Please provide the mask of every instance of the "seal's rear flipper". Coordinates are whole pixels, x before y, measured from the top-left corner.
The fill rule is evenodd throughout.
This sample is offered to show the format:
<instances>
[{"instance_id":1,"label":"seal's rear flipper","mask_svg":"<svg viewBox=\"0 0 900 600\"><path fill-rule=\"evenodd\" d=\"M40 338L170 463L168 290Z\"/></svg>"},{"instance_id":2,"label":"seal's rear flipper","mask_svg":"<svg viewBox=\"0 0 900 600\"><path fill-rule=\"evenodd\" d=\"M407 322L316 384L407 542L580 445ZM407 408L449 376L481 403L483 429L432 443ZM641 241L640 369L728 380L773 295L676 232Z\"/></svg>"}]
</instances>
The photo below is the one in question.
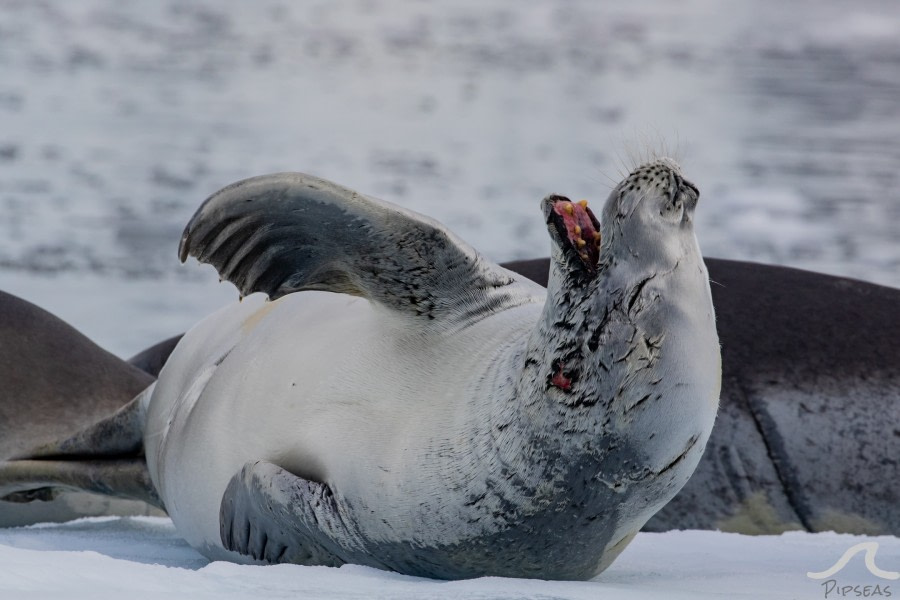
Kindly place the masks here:
<instances>
[{"instance_id":1,"label":"seal's rear flipper","mask_svg":"<svg viewBox=\"0 0 900 600\"><path fill-rule=\"evenodd\" d=\"M273 563L289 563L334 566L342 565L358 552L361 542L347 527L337 502L327 485L298 477L272 463L260 461L247 463L231 480L224 493L220 509L220 535L224 548L255 559Z\"/></svg>"},{"instance_id":2,"label":"seal's rear flipper","mask_svg":"<svg viewBox=\"0 0 900 600\"><path fill-rule=\"evenodd\" d=\"M103 419L68 438L43 445L28 452L19 458L35 459L69 457L123 457L140 456L143 451L143 436L148 402L156 383L153 383L128 403L110 416Z\"/></svg>"},{"instance_id":3,"label":"seal's rear flipper","mask_svg":"<svg viewBox=\"0 0 900 600\"><path fill-rule=\"evenodd\" d=\"M77 490L143 501L164 510L163 503L155 492L143 457L130 459L96 460L19 460L0 463L0 499L15 502L46 501L54 498L57 489Z\"/></svg>"},{"instance_id":4,"label":"seal's rear flipper","mask_svg":"<svg viewBox=\"0 0 900 600\"><path fill-rule=\"evenodd\" d=\"M69 438L43 445L12 460L0 463L0 499L19 502L52 499L57 488L81 490L107 495L141 500L159 508L164 508L151 482L143 455L143 431L148 400L155 383L115 413Z\"/></svg>"},{"instance_id":5,"label":"seal's rear flipper","mask_svg":"<svg viewBox=\"0 0 900 600\"><path fill-rule=\"evenodd\" d=\"M261 291L273 299L301 290L322 290L358 295L400 313L426 319L453 319L466 324L489 313L543 298L539 288L490 262L435 221L413 212L357 193L330 182L300 173L282 173L251 178L227 187L207 199L187 225L178 250L183 262L190 255L215 266L221 277L234 283L243 295Z\"/></svg>"}]
</instances>

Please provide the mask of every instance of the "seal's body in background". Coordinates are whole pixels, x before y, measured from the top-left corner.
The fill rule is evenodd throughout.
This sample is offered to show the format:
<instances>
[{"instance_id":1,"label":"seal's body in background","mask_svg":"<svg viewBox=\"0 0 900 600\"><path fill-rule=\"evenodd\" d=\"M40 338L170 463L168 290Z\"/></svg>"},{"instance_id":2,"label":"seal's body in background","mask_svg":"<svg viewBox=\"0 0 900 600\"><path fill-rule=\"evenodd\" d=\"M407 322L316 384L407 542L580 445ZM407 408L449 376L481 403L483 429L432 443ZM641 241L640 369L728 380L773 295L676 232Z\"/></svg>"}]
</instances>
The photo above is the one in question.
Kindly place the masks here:
<instances>
[{"instance_id":1,"label":"seal's body in background","mask_svg":"<svg viewBox=\"0 0 900 600\"><path fill-rule=\"evenodd\" d=\"M66 323L31 303L0 291L0 463L29 455L35 447L69 437L103 417L116 411L153 381L152 377L99 347ZM77 492L62 493L58 490L47 487L6 497L0 492L0 527L50 520L65 520L90 515L119 514L148 514L153 509L140 502ZM134 465L122 463L116 467L125 472Z\"/></svg>"},{"instance_id":2,"label":"seal's body in background","mask_svg":"<svg viewBox=\"0 0 900 600\"><path fill-rule=\"evenodd\" d=\"M749 534L778 534L787 530L828 531L874 535L900 535L900 479L891 475L900 452L900 361L896 345L900 335L900 290L851 279L771 265L707 258L722 354L723 376L720 410L703 459L685 488L647 523L644 530L710 529ZM545 286L548 280L549 259L510 262L505 266Z\"/></svg>"}]
</instances>

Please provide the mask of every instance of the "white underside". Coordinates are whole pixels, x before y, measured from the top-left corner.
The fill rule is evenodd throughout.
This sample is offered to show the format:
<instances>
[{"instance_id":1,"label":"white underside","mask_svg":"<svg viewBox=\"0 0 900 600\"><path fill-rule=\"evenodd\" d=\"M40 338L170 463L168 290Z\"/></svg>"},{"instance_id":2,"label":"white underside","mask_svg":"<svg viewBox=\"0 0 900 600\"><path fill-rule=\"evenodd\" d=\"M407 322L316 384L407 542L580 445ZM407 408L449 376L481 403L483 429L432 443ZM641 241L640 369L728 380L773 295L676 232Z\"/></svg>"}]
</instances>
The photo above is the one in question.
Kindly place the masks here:
<instances>
[{"instance_id":1,"label":"white underside","mask_svg":"<svg viewBox=\"0 0 900 600\"><path fill-rule=\"evenodd\" d=\"M420 471L435 468L423 458L427 451L472 435L466 432L467 408L474 386L502 345L525 338L540 315L541 302L509 310L453 334L426 332L411 322L359 298L323 292L301 292L270 303L255 295L215 313L192 329L179 344L161 374L150 403L145 439L149 471L179 532L196 548L220 547L218 515L222 496L229 481L248 460L266 460L301 475L327 482L345 497L381 498L386 517L403 502L393 495L428 497L432 479Z\"/></svg>"}]
</instances>

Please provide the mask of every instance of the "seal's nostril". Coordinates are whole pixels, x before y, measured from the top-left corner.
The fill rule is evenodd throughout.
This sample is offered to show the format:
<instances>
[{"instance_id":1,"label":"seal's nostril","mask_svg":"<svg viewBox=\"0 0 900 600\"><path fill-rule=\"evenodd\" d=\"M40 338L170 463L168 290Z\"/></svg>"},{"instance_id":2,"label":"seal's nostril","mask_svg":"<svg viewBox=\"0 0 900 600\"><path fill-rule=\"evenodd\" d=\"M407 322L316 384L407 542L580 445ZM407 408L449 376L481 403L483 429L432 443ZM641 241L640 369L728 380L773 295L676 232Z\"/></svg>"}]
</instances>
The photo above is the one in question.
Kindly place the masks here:
<instances>
[{"instance_id":1,"label":"seal's nostril","mask_svg":"<svg viewBox=\"0 0 900 600\"><path fill-rule=\"evenodd\" d=\"M690 189L692 191L695 198L699 198L699 190L695 185L688 181L684 180L683 181L683 185Z\"/></svg>"}]
</instances>

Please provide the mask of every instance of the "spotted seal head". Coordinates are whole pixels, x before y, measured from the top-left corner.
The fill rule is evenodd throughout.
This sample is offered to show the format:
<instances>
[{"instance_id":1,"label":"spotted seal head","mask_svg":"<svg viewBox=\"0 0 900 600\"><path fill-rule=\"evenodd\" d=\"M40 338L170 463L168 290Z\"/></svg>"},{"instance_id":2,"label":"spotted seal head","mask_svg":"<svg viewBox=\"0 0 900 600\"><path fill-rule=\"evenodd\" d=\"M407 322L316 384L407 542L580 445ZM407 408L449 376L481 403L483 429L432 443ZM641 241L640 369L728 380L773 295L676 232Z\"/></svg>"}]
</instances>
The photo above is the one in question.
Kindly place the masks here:
<instances>
[{"instance_id":1,"label":"spotted seal head","mask_svg":"<svg viewBox=\"0 0 900 600\"><path fill-rule=\"evenodd\" d=\"M543 475L576 508L567 536L586 547L603 539L606 551L593 566L586 556L577 573L586 577L607 566L649 517L671 499L686 482L700 459L716 415L721 379L721 362L707 275L693 230L693 214L700 194L671 159L660 159L637 168L610 193L599 224L585 203L572 203L555 195L544 199L543 208L553 242L547 299L525 355L523 373L517 383L521 402L504 405L504 410L514 406L519 418L507 418L512 423L530 423L536 413L555 426L542 433L535 455L558 457L550 462L567 466Z\"/></svg>"},{"instance_id":2,"label":"spotted seal head","mask_svg":"<svg viewBox=\"0 0 900 600\"><path fill-rule=\"evenodd\" d=\"M355 563L416 575L450 579L490 575L584 580L605 569L647 520L679 490L697 464L715 417L720 381L719 351L706 273L691 226L698 193L671 160L658 160L636 170L612 191L599 221L586 204L551 195L541 202L552 245L552 272L547 290L495 265L431 219L316 178L294 173L257 177L229 186L206 200L186 228L179 253L211 264L245 295L258 293L199 322L177 345L156 383L112 419L125 447L140 434L154 493L189 543L214 559L332 565ZM47 452L86 455L108 424L103 423Z\"/></svg>"}]
</instances>

